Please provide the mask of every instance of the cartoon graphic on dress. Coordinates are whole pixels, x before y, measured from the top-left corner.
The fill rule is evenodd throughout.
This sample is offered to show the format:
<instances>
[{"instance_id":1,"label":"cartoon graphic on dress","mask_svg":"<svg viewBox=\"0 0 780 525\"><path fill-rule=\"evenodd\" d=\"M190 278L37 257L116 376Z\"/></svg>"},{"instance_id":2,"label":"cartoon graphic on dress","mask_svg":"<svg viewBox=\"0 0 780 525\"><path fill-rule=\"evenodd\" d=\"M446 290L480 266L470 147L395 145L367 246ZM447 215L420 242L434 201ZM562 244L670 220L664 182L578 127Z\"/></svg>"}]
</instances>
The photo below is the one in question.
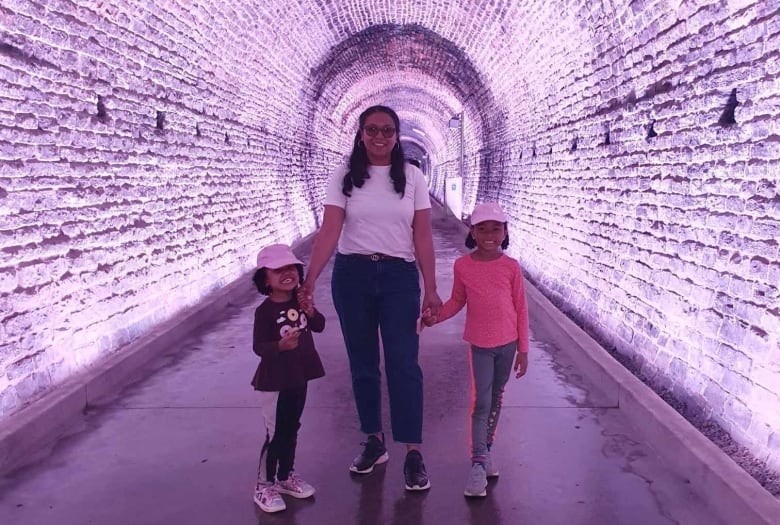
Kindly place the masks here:
<instances>
[{"instance_id":1,"label":"cartoon graphic on dress","mask_svg":"<svg viewBox=\"0 0 780 525\"><path fill-rule=\"evenodd\" d=\"M308 324L307 317L305 313L294 308L288 308L290 309L280 311L276 323L281 325L279 332L281 337L284 337L292 331L301 331L305 330Z\"/></svg>"}]
</instances>

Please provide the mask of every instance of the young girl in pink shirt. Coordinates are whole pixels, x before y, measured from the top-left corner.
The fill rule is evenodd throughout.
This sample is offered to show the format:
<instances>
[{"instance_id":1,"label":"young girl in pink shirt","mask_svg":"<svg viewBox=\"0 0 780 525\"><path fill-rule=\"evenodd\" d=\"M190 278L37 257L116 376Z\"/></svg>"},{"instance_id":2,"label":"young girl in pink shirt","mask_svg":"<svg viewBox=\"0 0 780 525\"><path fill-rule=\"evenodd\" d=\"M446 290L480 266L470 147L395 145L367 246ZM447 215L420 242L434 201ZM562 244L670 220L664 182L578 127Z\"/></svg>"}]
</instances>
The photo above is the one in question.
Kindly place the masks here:
<instances>
[{"instance_id":1,"label":"young girl in pink shirt","mask_svg":"<svg viewBox=\"0 0 780 525\"><path fill-rule=\"evenodd\" d=\"M502 252L508 246L507 217L496 203L485 203L477 206L472 213L470 231L466 239L466 245L472 252L457 259L454 264L454 278L451 296L435 317L426 312L422 320L428 326L449 319L467 305L464 339L469 343L473 386L473 399L471 419L471 457L472 465L464 494L473 497L486 497L487 477L498 477L498 471L492 464L490 453L500 413L504 389L513 368L518 379L527 372L529 343L528 316L522 272L518 262Z\"/></svg>"}]
</instances>

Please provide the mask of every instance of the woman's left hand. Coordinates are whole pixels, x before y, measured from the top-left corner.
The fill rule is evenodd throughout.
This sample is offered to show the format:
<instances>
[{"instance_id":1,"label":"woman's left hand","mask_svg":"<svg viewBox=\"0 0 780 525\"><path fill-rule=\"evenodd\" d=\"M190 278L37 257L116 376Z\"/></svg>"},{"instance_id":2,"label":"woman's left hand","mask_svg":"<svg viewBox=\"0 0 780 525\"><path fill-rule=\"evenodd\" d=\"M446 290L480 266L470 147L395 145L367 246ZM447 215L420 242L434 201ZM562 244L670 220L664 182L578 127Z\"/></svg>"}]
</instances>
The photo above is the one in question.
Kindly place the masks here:
<instances>
[{"instance_id":1,"label":"woman's left hand","mask_svg":"<svg viewBox=\"0 0 780 525\"><path fill-rule=\"evenodd\" d=\"M431 291L426 291L425 293L421 310L423 312L429 309L429 315L433 317L437 317L440 309L442 305L442 301L435 290Z\"/></svg>"}]
</instances>

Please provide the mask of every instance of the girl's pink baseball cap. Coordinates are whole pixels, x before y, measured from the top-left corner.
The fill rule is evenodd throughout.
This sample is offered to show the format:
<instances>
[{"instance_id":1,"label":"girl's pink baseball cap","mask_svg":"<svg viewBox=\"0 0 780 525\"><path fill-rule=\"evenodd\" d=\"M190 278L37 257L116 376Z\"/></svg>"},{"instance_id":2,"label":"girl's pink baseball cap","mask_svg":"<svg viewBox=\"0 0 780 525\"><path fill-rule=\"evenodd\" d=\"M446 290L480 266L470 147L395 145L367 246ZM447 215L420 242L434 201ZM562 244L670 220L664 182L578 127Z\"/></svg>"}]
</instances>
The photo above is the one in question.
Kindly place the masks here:
<instances>
[{"instance_id":1,"label":"girl's pink baseball cap","mask_svg":"<svg viewBox=\"0 0 780 525\"><path fill-rule=\"evenodd\" d=\"M284 244L274 244L264 248L257 254L257 268L260 269L264 268L277 269L290 265L298 264L303 265L303 263L295 256L290 247Z\"/></svg>"},{"instance_id":2,"label":"girl's pink baseball cap","mask_svg":"<svg viewBox=\"0 0 780 525\"><path fill-rule=\"evenodd\" d=\"M487 221L495 221L503 223L508 222L505 214L497 203L488 202L486 203L482 203L476 206L473 211L470 218L470 224L475 225Z\"/></svg>"}]
</instances>

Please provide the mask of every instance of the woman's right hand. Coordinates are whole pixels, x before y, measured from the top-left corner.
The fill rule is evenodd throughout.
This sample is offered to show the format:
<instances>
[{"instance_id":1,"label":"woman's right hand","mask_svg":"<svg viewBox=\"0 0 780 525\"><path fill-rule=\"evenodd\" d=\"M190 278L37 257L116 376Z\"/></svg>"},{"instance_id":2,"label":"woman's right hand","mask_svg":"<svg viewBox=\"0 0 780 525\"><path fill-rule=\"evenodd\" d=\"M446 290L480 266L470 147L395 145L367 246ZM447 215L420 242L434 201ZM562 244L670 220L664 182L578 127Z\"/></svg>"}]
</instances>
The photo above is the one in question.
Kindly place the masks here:
<instances>
[{"instance_id":1,"label":"woman's right hand","mask_svg":"<svg viewBox=\"0 0 780 525\"><path fill-rule=\"evenodd\" d=\"M297 293L297 297L299 304L303 310L307 312L311 311L313 307L314 283L307 280L305 280L298 289Z\"/></svg>"}]
</instances>

